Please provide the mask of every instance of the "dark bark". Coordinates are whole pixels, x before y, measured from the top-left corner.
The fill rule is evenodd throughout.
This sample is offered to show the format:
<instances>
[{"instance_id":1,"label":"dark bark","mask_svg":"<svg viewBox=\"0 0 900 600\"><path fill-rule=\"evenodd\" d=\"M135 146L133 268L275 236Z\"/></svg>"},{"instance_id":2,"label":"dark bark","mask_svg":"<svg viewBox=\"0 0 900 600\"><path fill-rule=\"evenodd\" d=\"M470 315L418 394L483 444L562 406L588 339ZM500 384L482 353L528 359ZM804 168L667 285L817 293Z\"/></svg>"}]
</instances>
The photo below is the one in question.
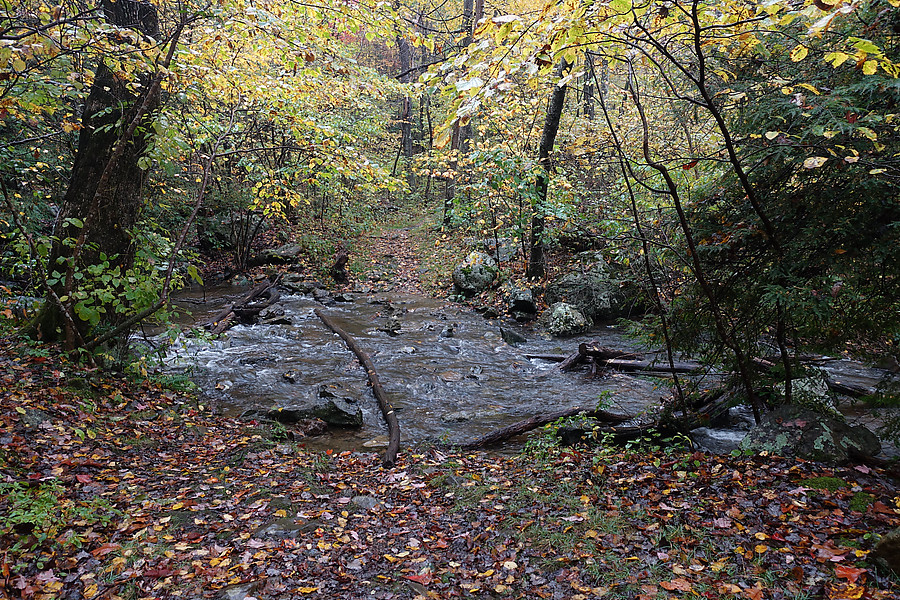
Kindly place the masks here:
<instances>
[{"instance_id":1,"label":"dark bark","mask_svg":"<svg viewBox=\"0 0 900 600\"><path fill-rule=\"evenodd\" d=\"M366 371L368 379L372 387L373 394L378 402L384 419L387 425L389 434L389 444L383 460L383 466L392 467L396 462L400 441L400 432L398 420L395 412L380 382L377 372L371 359L354 338L321 311L316 308L315 313L329 329L341 337L357 357Z\"/></svg>"},{"instance_id":2,"label":"dark bark","mask_svg":"<svg viewBox=\"0 0 900 600\"><path fill-rule=\"evenodd\" d=\"M450 177L445 181L443 216L443 225L447 227L451 226L453 203L456 191L455 180L457 164L457 154L460 147L461 129L458 122L453 125L451 137Z\"/></svg>"},{"instance_id":3,"label":"dark bark","mask_svg":"<svg viewBox=\"0 0 900 600\"><path fill-rule=\"evenodd\" d=\"M563 418L572 417L579 415L612 424L618 424L631 419L631 417L609 413L601 410L589 411L577 407L560 411L538 415L482 436L461 446L464 449L478 449L504 442L511 438L533 430Z\"/></svg>"},{"instance_id":4,"label":"dark bark","mask_svg":"<svg viewBox=\"0 0 900 600\"><path fill-rule=\"evenodd\" d=\"M566 85L556 85L551 95L550 102L546 115L539 150L539 165L543 168L535 183L535 198L533 199L529 256L526 275L532 278L542 278L545 272L544 241L545 218L544 209L546 204L550 173L554 170L550 156L554 146L565 101ZM562 59L557 69L556 78L561 78L569 66L566 60Z\"/></svg>"},{"instance_id":5,"label":"dark bark","mask_svg":"<svg viewBox=\"0 0 900 600\"><path fill-rule=\"evenodd\" d=\"M406 95L401 99L398 117L399 119L401 134L401 146L402 154L408 158L413 156L412 121L412 104L410 96ZM400 77L400 83L409 83L410 79L411 53L409 43L403 36L397 36L398 51L400 63L400 71L405 74Z\"/></svg>"},{"instance_id":6,"label":"dark bark","mask_svg":"<svg viewBox=\"0 0 900 600\"><path fill-rule=\"evenodd\" d=\"M57 296L71 295L72 279L75 270L99 261L101 253L107 257L112 268L126 269L132 265L134 253L131 234L140 214L144 173L138 166L138 160L148 146L153 113L158 106L158 85L152 85L149 73L139 77L140 88L131 86L101 62L84 108L78 146L68 188L61 205L54 231L55 239L48 262L48 271L65 275L65 281L54 286ZM160 37L156 7L148 2L137 0L102 0L105 17L110 24L134 30L150 38ZM45 339L54 339L65 329L68 347L74 347L75 338L83 339L88 329L86 323L78 323L76 332L63 314L64 307L48 300L35 325L36 333ZM61 242L68 240L78 240L75 244Z\"/></svg>"},{"instance_id":7,"label":"dark bark","mask_svg":"<svg viewBox=\"0 0 900 600\"><path fill-rule=\"evenodd\" d=\"M221 334L232 325L233 319L232 315L245 318L249 315L254 314L258 315L260 311L277 301L278 295L270 295L270 300L263 303L253 302L268 291L272 289L275 284L267 279L253 288L236 302L229 305L214 317L206 326L212 334Z\"/></svg>"},{"instance_id":8,"label":"dark bark","mask_svg":"<svg viewBox=\"0 0 900 600\"><path fill-rule=\"evenodd\" d=\"M594 104L594 96L595 92L594 85L594 71L593 56L589 51L585 56L586 64L586 71L584 76L583 89L583 99L582 104L584 117L589 120L593 120L595 115Z\"/></svg>"},{"instance_id":9,"label":"dark bark","mask_svg":"<svg viewBox=\"0 0 900 600\"><path fill-rule=\"evenodd\" d=\"M349 282L349 276L346 269L349 261L349 256L346 250L342 249L336 253L335 260L330 269L330 273L334 282L341 284L345 284Z\"/></svg>"},{"instance_id":10,"label":"dark bark","mask_svg":"<svg viewBox=\"0 0 900 600\"><path fill-rule=\"evenodd\" d=\"M571 370L576 366L584 362L589 358L596 362L604 362L615 359L636 360L639 356L633 353L600 346L596 342L589 344L585 343L581 343L578 348L577 352L563 360L558 366L559 370L563 372Z\"/></svg>"}]
</instances>

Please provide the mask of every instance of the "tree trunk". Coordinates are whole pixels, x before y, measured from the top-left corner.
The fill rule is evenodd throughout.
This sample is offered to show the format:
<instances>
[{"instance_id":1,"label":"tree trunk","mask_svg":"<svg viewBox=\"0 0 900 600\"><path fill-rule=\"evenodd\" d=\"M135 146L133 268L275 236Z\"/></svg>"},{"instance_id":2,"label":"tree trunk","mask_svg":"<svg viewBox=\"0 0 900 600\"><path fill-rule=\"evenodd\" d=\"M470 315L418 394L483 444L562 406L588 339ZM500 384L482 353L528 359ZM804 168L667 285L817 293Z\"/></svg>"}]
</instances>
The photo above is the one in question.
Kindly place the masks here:
<instances>
[{"instance_id":1,"label":"tree trunk","mask_svg":"<svg viewBox=\"0 0 900 600\"><path fill-rule=\"evenodd\" d=\"M594 84L593 73L594 69L593 60L593 56L589 51L586 55L586 66L583 87L583 100L582 104L584 117L589 120L593 120L595 115L594 100Z\"/></svg>"},{"instance_id":2,"label":"tree trunk","mask_svg":"<svg viewBox=\"0 0 900 600\"><path fill-rule=\"evenodd\" d=\"M535 184L535 196L532 202L532 215L529 258L526 275L532 278L542 278L545 272L544 241L545 218L544 211L546 202L550 175L553 169L552 162L550 158L558 131L561 117L565 102L566 85L555 85L545 119L539 150L539 165L543 168ZM570 65L563 58L557 68L556 79L560 78Z\"/></svg>"},{"instance_id":3,"label":"tree trunk","mask_svg":"<svg viewBox=\"0 0 900 600\"><path fill-rule=\"evenodd\" d=\"M401 100L400 104L399 117L401 133L401 145L403 156L409 158L413 156L412 119L412 103L409 95L405 95ZM401 74L400 78L400 82L404 84L409 83L410 79L411 57L411 53L409 42L403 37L398 35L397 40Z\"/></svg>"},{"instance_id":4,"label":"tree trunk","mask_svg":"<svg viewBox=\"0 0 900 600\"><path fill-rule=\"evenodd\" d=\"M147 149L152 114L158 106L158 95L148 106L144 106L145 94L150 93L150 76L146 74L138 78L140 94L101 61L84 108L77 152L68 187L55 226L55 242L48 261L48 272L62 274L101 262L102 254L109 260L110 268L128 269L132 264L135 250L131 235L140 215L145 172L138 167L138 160ZM139 0L101 0L105 16L109 24L132 29L151 38L159 38L157 8L148 2ZM48 300L35 325L42 339L58 339L65 319L60 306ZM144 112L139 133L126 140L120 152L114 153L123 133L140 112ZM61 281L54 286L60 295L70 293ZM78 322L82 336L87 330L87 322ZM75 253L75 244L63 242L80 239L79 250ZM116 162L110 170L109 161Z\"/></svg>"}]
</instances>

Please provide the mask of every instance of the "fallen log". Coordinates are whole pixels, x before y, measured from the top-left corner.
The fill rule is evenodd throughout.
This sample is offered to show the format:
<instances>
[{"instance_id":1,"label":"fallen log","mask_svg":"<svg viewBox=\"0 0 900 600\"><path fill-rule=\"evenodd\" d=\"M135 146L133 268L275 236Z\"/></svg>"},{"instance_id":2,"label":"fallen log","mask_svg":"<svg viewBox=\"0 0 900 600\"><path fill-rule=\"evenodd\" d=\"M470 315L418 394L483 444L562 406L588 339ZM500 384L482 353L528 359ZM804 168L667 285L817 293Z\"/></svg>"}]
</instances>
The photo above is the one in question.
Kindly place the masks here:
<instances>
[{"instance_id":1,"label":"fallen log","mask_svg":"<svg viewBox=\"0 0 900 600\"><path fill-rule=\"evenodd\" d=\"M233 312L242 322L246 323L253 322L258 316L260 312L276 303L280 298L280 293L274 287L269 289L263 293L268 293L268 298L260 302L250 302L233 308Z\"/></svg>"},{"instance_id":2,"label":"fallen log","mask_svg":"<svg viewBox=\"0 0 900 600\"><path fill-rule=\"evenodd\" d=\"M635 360L639 358L639 355L629 352L623 351L601 346L596 341L589 344L585 343L580 344L577 352L563 360L558 366L560 371L566 372L590 358L596 363L604 363L610 360L617 359Z\"/></svg>"},{"instance_id":3,"label":"fallen log","mask_svg":"<svg viewBox=\"0 0 900 600\"><path fill-rule=\"evenodd\" d=\"M369 355L365 352L354 338L317 308L315 313L326 326L343 339L349 348L353 351L366 371L374 395L379 404L384 419L388 427L389 443L383 461L383 466L392 467L396 462L400 441L400 432L398 420L394 410L382 387L377 373Z\"/></svg>"},{"instance_id":4,"label":"fallen log","mask_svg":"<svg viewBox=\"0 0 900 600\"><path fill-rule=\"evenodd\" d=\"M478 449L498 444L518 435L528 432L563 418L581 415L613 424L621 423L631 419L632 417L610 413L602 410L588 411L579 407L535 416L487 434L460 446L463 449Z\"/></svg>"},{"instance_id":5,"label":"fallen log","mask_svg":"<svg viewBox=\"0 0 900 600\"><path fill-rule=\"evenodd\" d=\"M629 372L634 371L650 371L668 373L692 373L703 369L703 365L698 363L680 362L676 362L671 366L664 363L655 363L654 361L634 360L614 358L604 361L606 366L620 370Z\"/></svg>"},{"instance_id":6,"label":"fallen log","mask_svg":"<svg viewBox=\"0 0 900 600\"><path fill-rule=\"evenodd\" d=\"M275 283L267 279L262 282L253 288L236 302L230 304L214 317L206 326L214 334L220 334L229 328L233 320L235 309L250 305L253 301L275 285Z\"/></svg>"}]
</instances>

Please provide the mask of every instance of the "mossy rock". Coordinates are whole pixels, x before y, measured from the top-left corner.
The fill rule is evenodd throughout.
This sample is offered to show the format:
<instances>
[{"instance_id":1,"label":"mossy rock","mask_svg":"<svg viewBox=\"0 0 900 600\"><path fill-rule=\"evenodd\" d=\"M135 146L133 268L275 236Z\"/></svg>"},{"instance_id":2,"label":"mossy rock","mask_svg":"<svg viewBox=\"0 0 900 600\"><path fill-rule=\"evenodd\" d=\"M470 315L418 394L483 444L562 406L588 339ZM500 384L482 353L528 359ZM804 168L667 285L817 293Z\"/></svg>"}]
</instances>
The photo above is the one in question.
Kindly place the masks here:
<instances>
[{"instance_id":1,"label":"mossy rock","mask_svg":"<svg viewBox=\"0 0 900 600\"><path fill-rule=\"evenodd\" d=\"M794 456L833 465L847 464L854 455L873 456L881 452L881 442L875 434L863 426L852 426L834 416L817 412L805 407L796 405L783 405L765 416L759 426L750 431L741 444L741 448L748 453L766 453L789 457Z\"/></svg>"}]
</instances>

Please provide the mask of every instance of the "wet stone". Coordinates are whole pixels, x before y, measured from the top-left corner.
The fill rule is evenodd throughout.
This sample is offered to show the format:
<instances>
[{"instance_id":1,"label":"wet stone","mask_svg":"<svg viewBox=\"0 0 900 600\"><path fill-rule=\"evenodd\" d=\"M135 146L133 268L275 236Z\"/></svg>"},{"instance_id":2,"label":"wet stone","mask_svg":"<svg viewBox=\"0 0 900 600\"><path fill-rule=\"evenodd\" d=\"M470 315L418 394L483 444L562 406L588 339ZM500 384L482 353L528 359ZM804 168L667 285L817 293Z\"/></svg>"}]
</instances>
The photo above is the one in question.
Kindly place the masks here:
<instances>
[{"instance_id":1,"label":"wet stone","mask_svg":"<svg viewBox=\"0 0 900 600\"><path fill-rule=\"evenodd\" d=\"M522 335L515 331L504 327L500 327L500 333L502 338L505 342L511 346L515 347L522 343L526 343L527 339Z\"/></svg>"},{"instance_id":2,"label":"wet stone","mask_svg":"<svg viewBox=\"0 0 900 600\"><path fill-rule=\"evenodd\" d=\"M269 523L261 527L254 532L254 537L265 537L281 539L294 539L299 535L301 527L291 518L285 517Z\"/></svg>"},{"instance_id":3,"label":"wet stone","mask_svg":"<svg viewBox=\"0 0 900 600\"><path fill-rule=\"evenodd\" d=\"M43 423L51 420L51 416L47 413L39 409L31 408L26 408L24 413L20 417L23 423L29 428L37 428Z\"/></svg>"},{"instance_id":4,"label":"wet stone","mask_svg":"<svg viewBox=\"0 0 900 600\"><path fill-rule=\"evenodd\" d=\"M360 508L367 510L371 510L377 506L379 502L375 497L369 496L359 495L351 498L351 503Z\"/></svg>"}]
</instances>

